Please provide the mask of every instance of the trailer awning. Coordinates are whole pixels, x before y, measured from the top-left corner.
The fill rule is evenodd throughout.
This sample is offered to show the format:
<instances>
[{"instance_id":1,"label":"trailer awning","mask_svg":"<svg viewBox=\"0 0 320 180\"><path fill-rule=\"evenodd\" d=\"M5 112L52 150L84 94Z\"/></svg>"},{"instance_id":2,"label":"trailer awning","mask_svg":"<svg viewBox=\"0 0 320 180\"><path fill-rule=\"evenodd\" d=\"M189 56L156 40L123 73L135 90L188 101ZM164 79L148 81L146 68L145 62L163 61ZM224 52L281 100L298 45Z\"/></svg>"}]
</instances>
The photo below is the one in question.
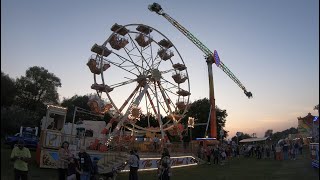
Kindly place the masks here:
<instances>
[{"instance_id":1,"label":"trailer awning","mask_svg":"<svg viewBox=\"0 0 320 180\"><path fill-rule=\"evenodd\" d=\"M241 142L239 143L251 142L264 141L267 139L268 139L268 137L264 137L262 138L252 138L244 139L238 142Z\"/></svg>"}]
</instances>

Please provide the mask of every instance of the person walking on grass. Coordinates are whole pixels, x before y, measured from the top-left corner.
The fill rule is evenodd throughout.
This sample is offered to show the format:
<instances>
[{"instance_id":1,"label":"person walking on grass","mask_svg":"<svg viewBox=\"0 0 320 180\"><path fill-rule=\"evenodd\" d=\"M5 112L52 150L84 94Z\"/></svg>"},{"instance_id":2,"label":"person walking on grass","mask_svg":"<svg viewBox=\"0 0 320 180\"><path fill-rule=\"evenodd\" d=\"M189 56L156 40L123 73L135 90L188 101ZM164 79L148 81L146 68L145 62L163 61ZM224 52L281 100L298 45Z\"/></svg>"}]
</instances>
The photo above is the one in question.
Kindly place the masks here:
<instances>
[{"instance_id":1,"label":"person walking on grass","mask_svg":"<svg viewBox=\"0 0 320 180\"><path fill-rule=\"evenodd\" d=\"M280 145L278 143L275 148L276 160L278 160L278 161L282 160L281 153L281 149L282 149Z\"/></svg>"},{"instance_id":2,"label":"person walking on grass","mask_svg":"<svg viewBox=\"0 0 320 180\"><path fill-rule=\"evenodd\" d=\"M14 176L15 180L20 180L21 177L21 180L28 180L28 162L30 161L31 157L31 156L30 152L28 148L24 147L24 142L22 139L18 141L17 146L14 147L11 153L11 159L14 163Z\"/></svg>"},{"instance_id":3,"label":"person walking on grass","mask_svg":"<svg viewBox=\"0 0 320 180\"><path fill-rule=\"evenodd\" d=\"M218 166L219 162L219 148L217 147L216 146L213 150L213 160L214 164L217 164Z\"/></svg>"},{"instance_id":4,"label":"person walking on grass","mask_svg":"<svg viewBox=\"0 0 320 180\"><path fill-rule=\"evenodd\" d=\"M169 151L167 148L164 148L163 151L158 168L158 174L159 180L170 180L171 172L171 163Z\"/></svg>"},{"instance_id":5,"label":"person walking on grass","mask_svg":"<svg viewBox=\"0 0 320 180\"><path fill-rule=\"evenodd\" d=\"M134 150L131 150L130 152L129 161L128 159L128 164L130 169L129 176L129 180L138 180L138 173L137 173L139 166L139 156L136 154Z\"/></svg>"}]
</instances>

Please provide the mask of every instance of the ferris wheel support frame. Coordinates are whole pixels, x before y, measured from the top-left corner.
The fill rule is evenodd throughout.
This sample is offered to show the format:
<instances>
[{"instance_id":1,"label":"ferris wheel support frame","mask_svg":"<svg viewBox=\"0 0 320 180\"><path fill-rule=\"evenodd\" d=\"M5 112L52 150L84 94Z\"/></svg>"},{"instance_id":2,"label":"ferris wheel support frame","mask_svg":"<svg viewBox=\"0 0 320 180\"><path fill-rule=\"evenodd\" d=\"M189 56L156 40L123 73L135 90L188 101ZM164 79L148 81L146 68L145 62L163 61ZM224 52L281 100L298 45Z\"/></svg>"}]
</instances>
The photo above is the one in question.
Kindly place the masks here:
<instances>
[{"instance_id":1,"label":"ferris wheel support frame","mask_svg":"<svg viewBox=\"0 0 320 180\"><path fill-rule=\"evenodd\" d=\"M129 107L126 112L118 123L115 129L112 133L112 135L113 135L118 132L120 128L123 124L123 123L127 118L129 114L130 110ZM149 87L149 84L146 84L143 89L139 94L138 96L132 104L134 104L138 106L139 105L142 98L145 93Z\"/></svg>"}]
</instances>

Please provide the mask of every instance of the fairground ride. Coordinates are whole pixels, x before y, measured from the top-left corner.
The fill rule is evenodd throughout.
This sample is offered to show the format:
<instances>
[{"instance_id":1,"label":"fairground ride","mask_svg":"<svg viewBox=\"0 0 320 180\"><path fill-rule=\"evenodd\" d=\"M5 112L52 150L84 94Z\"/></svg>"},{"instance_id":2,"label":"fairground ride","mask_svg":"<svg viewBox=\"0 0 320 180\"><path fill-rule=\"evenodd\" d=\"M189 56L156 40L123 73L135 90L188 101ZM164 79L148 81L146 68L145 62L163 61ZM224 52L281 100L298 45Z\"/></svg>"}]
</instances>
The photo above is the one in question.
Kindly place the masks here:
<instances>
[{"instance_id":1,"label":"fairground ride","mask_svg":"<svg viewBox=\"0 0 320 180\"><path fill-rule=\"evenodd\" d=\"M177 127L187 111L189 102L190 90L189 78L186 66L179 52L172 42L163 34L159 31L149 26L141 24L136 24L120 25L116 23L111 28L112 34L100 45L94 44L91 50L94 54L90 56L89 60L87 64L93 75L94 82L90 88L95 89L99 98L106 103L99 103L99 99L89 101L89 105L94 112L101 113L108 113L113 117L106 127L108 134L107 133L110 142L114 136L119 136L119 130L123 127L137 133L146 132L151 132L155 133L160 132L163 140L165 135L164 131L170 130ZM160 126L151 127L148 119L148 126L144 127L136 124L142 114L146 114L147 117L154 116ZM118 124L113 129L111 128L113 123ZM165 123L162 119L166 119Z\"/></svg>"},{"instance_id":2,"label":"fairground ride","mask_svg":"<svg viewBox=\"0 0 320 180\"><path fill-rule=\"evenodd\" d=\"M216 138L217 138L217 131L216 114L215 107L214 88L212 70L212 64L214 63L228 75L244 92L247 97L250 98L252 97L252 93L247 91L243 84L239 81L237 77L221 62L217 52L216 49L213 54L209 49L194 36L185 28L174 19L164 12L162 8L159 4L155 3L154 3L148 6L149 10L158 14L159 15L163 16L165 18L175 27L182 33L204 53L208 68L209 84L209 89L210 105L211 103L209 118L210 116L210 133L211 137Z\"/></svg>"}]
</instances>

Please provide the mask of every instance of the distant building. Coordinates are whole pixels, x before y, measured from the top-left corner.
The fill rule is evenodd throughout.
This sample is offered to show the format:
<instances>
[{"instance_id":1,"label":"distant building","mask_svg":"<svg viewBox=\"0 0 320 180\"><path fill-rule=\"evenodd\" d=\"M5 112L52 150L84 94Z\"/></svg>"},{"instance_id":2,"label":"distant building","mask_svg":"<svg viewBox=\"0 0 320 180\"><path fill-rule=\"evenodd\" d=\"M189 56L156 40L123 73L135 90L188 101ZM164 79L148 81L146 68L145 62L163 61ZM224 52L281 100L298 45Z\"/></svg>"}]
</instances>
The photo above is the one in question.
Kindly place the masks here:
<instances>
[{"instance_id":1,"label":"distant building","mask_svg":"<svg viewBox=\"0 0 320 180\"><path fill-rule=\"evenodd\" d=\"M308 113L308 115L302 118L303 117L298 117L298 133L300 137L304 138L311 137L318 138L319 136L319 120L315 121L312 120L314 120L316 116L311 115L311 113Z\"/></svg>"}]
</instances>

